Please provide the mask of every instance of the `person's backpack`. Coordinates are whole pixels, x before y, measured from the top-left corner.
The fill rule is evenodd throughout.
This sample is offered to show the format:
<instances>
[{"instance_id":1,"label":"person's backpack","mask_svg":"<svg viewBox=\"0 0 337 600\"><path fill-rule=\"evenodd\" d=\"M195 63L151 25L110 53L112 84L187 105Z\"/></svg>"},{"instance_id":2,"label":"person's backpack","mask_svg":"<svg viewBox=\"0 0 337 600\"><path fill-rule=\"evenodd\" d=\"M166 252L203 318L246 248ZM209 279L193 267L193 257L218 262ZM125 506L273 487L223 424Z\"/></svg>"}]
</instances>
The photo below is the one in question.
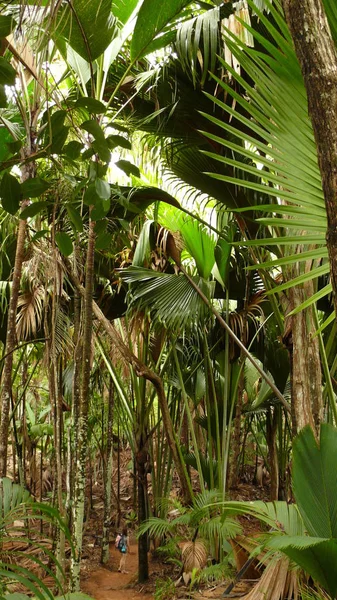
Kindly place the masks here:
<instances>
[{"instance_id":1,"label":"person's backpack","mask_svg":"<svg viewBox=\"0 0 337 600\"><path fill-rule=\"evenodd\" d=\"M118 544L117 546L118 550L122 553L126 553L127 550L126 545L126 540L124 535L122 534L120 537L119 541L118 539Z\"/></svg>"}]
</instances>

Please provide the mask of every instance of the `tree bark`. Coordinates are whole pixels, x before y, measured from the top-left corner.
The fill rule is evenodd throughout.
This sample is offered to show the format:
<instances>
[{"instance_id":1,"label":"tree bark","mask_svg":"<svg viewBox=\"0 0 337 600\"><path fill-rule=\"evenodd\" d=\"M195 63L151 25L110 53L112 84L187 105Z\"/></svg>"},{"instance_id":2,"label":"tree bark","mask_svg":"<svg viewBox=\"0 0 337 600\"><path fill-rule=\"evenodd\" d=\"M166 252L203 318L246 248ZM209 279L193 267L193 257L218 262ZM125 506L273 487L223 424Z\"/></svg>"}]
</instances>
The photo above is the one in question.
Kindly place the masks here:
<instances>
[{"instance_id":1,"label":"tree bark","mask_svg":"<svg viewBox=\"0 0 337 600\"><path fill-rule=\"evenodd\" d=\"M309 424L314 431L318 432L319 424L321 420L323 403L322 398L322 381L318 338L314 335L316 328L313 318L312 307L310 307L290 317L286 317L285 326L285 337L291 363L292 431L294 436L305 426ZM289 289L288 295L289 305L285 312L290 312L302 303L314 293L313 285L311 281L302 286L296 286Z\"/></svg>"},{"instance_id":2,"label":"tree bark","mask_svg":"<svg viewBox=\"0 0 337 600\"><path fill-rule=\"evenodd\" d=\"M107 437L106 442L106 456L104 457L103 470L104 494L104 516L102 538L101 563L106 564L109 559L109 535L110 531L111 509L112 487L113 452L113 434L114 400L114 384L111 378L110 380L109 389L108 412Z\"/></svg>"},{"instance_id":3,"label":"tree bark","mask_svg":"<svg viewBox=\"0 0 337 600\"><path fill-rule=\"evenodd\" d=\"M83 320L84 318L81 375L80 398L80 408L78 421L77 444L77 463L76 467L73 512L73 539L75 550L71 562L71 591L76 592L80 590L80 570L82 547L85 498L88 422L89 388L91 368L92 311L94 270L95 231L94 230L95 222L90 221L87 254L85 278L85 287L83 295L84 301Z\"/></svg>"},{"instance_id":4,"label":"tree bark","mask_svg":"<svg viewBox=\"0 0 337 600\"><path fill-rule=\"evenodd\" d=\"M1 404L0 439L0 477L6 476L7 470L7 452L9 425L9 413L12 389L12 378L13 358L14 350L16 346L16 322L17 308L24 255L24 249L27 221L23 219L19 219L17 241L14 266L12 284L8 312L6 335L6 340L4 352L6 357L4 363L2 379ZM22 201L21 211L27 206L28 201Z\"/></svg>"},{"instance_id":5,"label":"tree bark","mask_svg":"<svg viewBox=\"0 0 337 600\"><path fill-rule=\"evenodd\" d=\"M143 435L137 442L136 465L138 496L138 525L142 524L149 516L148 511L147 482L147 475L145 466L148 460L148 453L143 441ZM149 576L148 555L148 535L146 533L139 536L138 543L138 582L141 583L146 582Z\"/></svg>"},{"instance_id":6,"label":"tree bark","mask_svg":"<svg viewBox=\"0 0 337 600\"><path fill-rule=\"evenodd\" d=\"M270 408L268 411L266 417L266 439L268 447L268 456L271 482L270 485L270 501L277 501L279 498L279 470L277 450L277 436L278 414L278 407L274 407L273 415Z\"/></svg>"},{"instance_id":7,"label":"tree bark","mask_svg":"<svg viewBox=\"0 0 337 600\"><path fill-rule=\"evenodd\" d=\"M296 53L301 67L308 98L308 108L312 123L317 148L318 162L321 174L327 217L327 230L326 239L329 258L335 310L337 319L337 129L336 125L337 113L337 51L329 27L322 0L283 0L284 13L293 39Z\"/></svg>"}]
</instances>

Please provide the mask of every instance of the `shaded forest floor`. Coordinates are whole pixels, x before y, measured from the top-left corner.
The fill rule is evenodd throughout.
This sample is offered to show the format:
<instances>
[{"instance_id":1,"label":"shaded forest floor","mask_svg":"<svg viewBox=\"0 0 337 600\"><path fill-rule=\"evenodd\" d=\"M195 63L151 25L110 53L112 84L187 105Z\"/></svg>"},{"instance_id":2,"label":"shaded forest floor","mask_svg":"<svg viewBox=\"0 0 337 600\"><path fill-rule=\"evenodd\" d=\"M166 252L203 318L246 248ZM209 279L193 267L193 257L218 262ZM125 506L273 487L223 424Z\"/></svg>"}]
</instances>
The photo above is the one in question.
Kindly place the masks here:
<instances>
[{"instance_id":1,"label":"shaded forest floor","mask_svg":"<svg viewBox=\"0 0 337 600\"><path fill-rule=\"evenodd\" d=\"M149 600L153 598L153 594L148 592L149 585L145 586L137 585L138 557L138 551L137 544L131 544L130 552L127 556L126 566L127 574L122 574L117 571L121 554L114 548L114 543L110 543L110 557L109 561L105 567L97 567L92 570L85 571L81 586L82 591L97 600ZM153 573L154 565L150 562L150 573Z\"/></svg>"}]
</instances>

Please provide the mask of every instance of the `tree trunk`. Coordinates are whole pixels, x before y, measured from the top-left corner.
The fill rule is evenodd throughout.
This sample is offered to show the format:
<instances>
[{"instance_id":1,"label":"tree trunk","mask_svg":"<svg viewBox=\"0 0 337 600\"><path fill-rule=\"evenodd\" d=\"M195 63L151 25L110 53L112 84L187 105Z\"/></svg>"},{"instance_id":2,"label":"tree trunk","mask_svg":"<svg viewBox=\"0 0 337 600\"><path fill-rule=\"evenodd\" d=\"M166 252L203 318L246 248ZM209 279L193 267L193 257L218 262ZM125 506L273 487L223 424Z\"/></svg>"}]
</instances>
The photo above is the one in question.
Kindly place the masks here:
<instances>
[{"instance_id":1,"label":"tree trunk","mask_svg":"<svg viewBox=\"0 0 337 600\"><path fill-rule=\"evenodd\" d=\"M77 436L77 463L76 467L73 512L73 542L75 547L75 551L71 561L71 591L75 592L80 590L80 570L83 536L83 525L84 519L85 495L88 422L89 388L91 368L92 311L94 267L95 234L94 227L96 223L90 220L85 279L84 304L83 316L84 320L83 333L80 400L80 409L78 421Z\"/></svg>"},{"instance_id":2,"label":"tree trunk","mask_svg":"<svg viewBox=\"0 0 337 600\"><path fill-rule=\"evenodd\" d=\"M14 266L12 284L8 312L6 334L6 341L4 351L5 358L2 376L1 397L0 443L0 477L6 476L7 470L7 452L9 425L9 413L12 388L12 379L13 355L16 345L16 322L17 308L24 255L24 249L27 221L19 218L17 241ZM21 205L21 211L25 208L30 201L24 200ZM27 176L22 180L29 178L29 171L27 171Z\"/></svg>"},{"instance_id":3,"label":"tree trunk","mask_svg":"<svg viewBox=\"0 0 337 600\"><path fill-rule=\"evenodd\" d=\"M236 407L235 409L234 426L232 437L232 453L229 480L229 488L234 489L238 487L239 473L239 460L241 445L241 422L243 403L244 379L244 369L242 369L238 385ZM240 360L244 360L243 356Z\"/></svg>"},{"instance_id":4,"label":"tree trunk","mask_svg":"<svg viewBox=\"0 0 337 600\"><path fill-rule=\"evenodd\" d=\"M112 485L113 453L113 429L114 395L114 385L112 379L110 379L109 391L108 414L106 457L103 464L104 497L104 512L103 529L102 542L101 563L106 564L109 559L109 535L110 531L111 509Z\"/></svg>"},{"instance_id":5,"label":"tree trunk","mask_svg":"<svg viewBox=\"0 0 337 600\"><path fill-rule=\"evenodd\" d=\"M270 473L270 501L277 501L279 493L279 470L276 437L277 439L278 419L278 407L274 407L273 414L269 408L266 417L266 440L268 447L268 458Z\"/></svg>"},{"instance_id":6,"label":"tree trunk","mask_svg":"<svg viewBox=\"0 0 337 600\"><path fill-rule=\"evenodd\" d=\"M144 447L142 437L139 442L136 456L138 491L138 523L139 525L145 521L148 517L147 496L147 477L145 465L147 464L148 454L146 448ZM148 561L148 536L146 532L138 538L138 582L141 583L145 582L148 578L149 574Z\"/></svg>"},{"instance_id":7,"label":"tree trunk","mask_svg":"<svg viewBox=\"0 0 337 600\"><path fill-rule=\"evenodd\" d=\"M310 307L290 317L290 322L286 322L285 328L287 341L286 342L289 351L291 363L292 418L292 430L294 435L308 424L317 432L322 416L322 382L318 338L314 334L316 329L313 317L312 308ZM309 281L303 286L297 286L289 289L288 295L289 301L288 313L297 307L313 294L313 284Z\"/></svg>"},{"instance_id":8,"label":"tree trunk","mask_svg":"<svg viewBox=\"0 0 337 600\"><path fill-rule=\"evenodd\" d=\"M326 238L330 264L330 268L335 310L337 316L337 129L336 125L337 113L337 51L329 27L322 0L283 0L283 4L285 15L294 43L296 53L301 67L308 98L308 107L313 127L316 143L328 222Z\"/></svg>"}]
</instances>

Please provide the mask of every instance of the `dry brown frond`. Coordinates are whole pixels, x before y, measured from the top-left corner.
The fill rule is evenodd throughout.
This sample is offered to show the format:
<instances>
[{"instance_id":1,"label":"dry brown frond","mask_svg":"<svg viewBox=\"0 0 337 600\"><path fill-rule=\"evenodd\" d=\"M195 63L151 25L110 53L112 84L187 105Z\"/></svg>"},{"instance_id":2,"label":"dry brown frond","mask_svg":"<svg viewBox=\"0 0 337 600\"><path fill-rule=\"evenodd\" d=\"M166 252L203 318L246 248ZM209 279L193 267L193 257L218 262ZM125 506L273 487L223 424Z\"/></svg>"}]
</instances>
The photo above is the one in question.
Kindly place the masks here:
<instances>
[{"instance_id":1,"label":"dry brown frond","mask_svg":"<svg viewBox=\"0 0 337 600\"><path fill-rule=\"evenodd\" d=\"M289 559L283 556L278 559L272 560L267 566L261 577L251 591L242 598L245 600L285 600L289 598L293 598L297 600L298 596L298 571L290 569Z\"/></svg>"},{"instance_id":2,"label":"dry brown frond","mask_svg":"<svg viewBox=\"0 0 337 600\"><path fill-rule=\"evenodd\" d=\"M41 326L42 321L45 292L44 288L40 285L34 287L34 281L32 287L19 296L18 303L18 310L16 322L17 340L25 340L36 335L36 333Z\"/></svg>"},{"instance_id":3,"label":"dry brown frond","mask_svg":"<svg viewBox=\"0 0 337 600\"><path fill-rule=\"evenodd\" d=\"M182 552L183 572L183 578L186 586L191 579L193 570L199 570L206 566L207 560L207 550L205 545L203 541L198 540L196 541L190 541L183 544L181 548Z\"/></svg>"}]
</instances>

